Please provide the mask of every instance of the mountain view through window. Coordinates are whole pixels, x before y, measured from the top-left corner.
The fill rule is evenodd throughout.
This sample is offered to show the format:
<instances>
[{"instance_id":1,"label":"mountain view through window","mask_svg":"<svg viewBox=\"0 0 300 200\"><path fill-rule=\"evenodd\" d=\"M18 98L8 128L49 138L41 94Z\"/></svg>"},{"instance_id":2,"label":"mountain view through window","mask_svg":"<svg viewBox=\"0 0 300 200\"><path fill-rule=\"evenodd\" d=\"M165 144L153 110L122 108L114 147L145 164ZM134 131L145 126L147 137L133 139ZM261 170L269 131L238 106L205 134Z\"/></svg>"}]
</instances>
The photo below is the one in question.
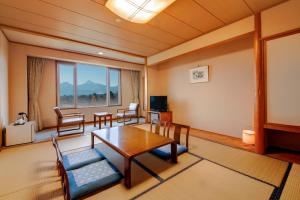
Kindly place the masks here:
<instances>
[{"instance_id":1,"label":"mountain view through window","mask_svg":"<svg viewBox=\"0 0 300 200\"><path fill-rule=\"evenodd\" d=\"M77 63L79 64L71 63L58 63L59 79L59 106L67 108L84 107L95 106L116 105L120 105L120 97L119 93L120 83L120 70L118 69L109 68L95 65L85 64Z\"/></svg>"},{"instance_id":2,"label":"mountain view through window","mask_svg":"<svg viewBox=\"0 0 300 200\"><path fill-rule=\"evenodd\" d=\"M63 107L73 107L75 103L74 98L74 67L72 64L64 63L60 63L58 71L59 73L59 83L60 87L59 90L60 94L59 98L60 106Z\"/></svg>"},{"instance_id":3,"label":"mountain view through window","mask_svg":"<svg viewBox=\"0 0 300 200\"><path fill-rule=\"evenodd\" d=\"M107 97L107 91L106 68L102 67L84 64L78 64L77 67L77 100L78 106L97 106L106 105Z\"/></svg>"}]
</instances>

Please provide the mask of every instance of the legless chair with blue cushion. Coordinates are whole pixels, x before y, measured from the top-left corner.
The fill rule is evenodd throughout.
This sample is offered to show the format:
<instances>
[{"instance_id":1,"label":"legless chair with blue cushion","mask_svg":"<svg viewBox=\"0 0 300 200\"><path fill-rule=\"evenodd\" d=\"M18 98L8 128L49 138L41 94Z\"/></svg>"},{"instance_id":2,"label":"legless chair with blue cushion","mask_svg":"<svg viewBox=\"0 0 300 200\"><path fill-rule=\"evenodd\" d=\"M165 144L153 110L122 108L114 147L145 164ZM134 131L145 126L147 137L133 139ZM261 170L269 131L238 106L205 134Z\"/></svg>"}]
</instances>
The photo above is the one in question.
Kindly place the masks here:
<instances>
[{"instance_id":1,"label":"legless chair with blue cushion","mask_svg":"<svg viewBox=\"0 0 300 200\"><path fill-rule=\"evenodd\" d=\"M67 200L71 200L80 199L89 196L94 193L105 189L119 182L123 177L121 173L106 159L105 159L88 164L75 169L70 170L66 170L62 156L58 148L57 143L53 143L53 145L56 149L57 155L57 161L62 179L62 183L64 194L64 198Z\"/></svg>"},{"instance_id":2,"label":"legless chair with blue cushion","mask_svg":"<svg viewBox=\"0 0 300 200\"><path fill-rule=\"evenodd\" d=\"M161 121L151 120L150 127L150 131L151 133L154 125L154 133L158 134L159 135L160 135L160 131L162 127L163 129L163 135L164 137L168 137L169 135L170 127L171 123L167 121Z\"/></svg>"},{"instance_id":3,"label":"legless chair with blue cushion","mask_svg":"<svg viewBox=\"0 0 300 200\"><path fill-rule=\"evenodd\" d=\"M176 141L177 145L177 155L179 155L183 153L188 151L189 137L190 127L185 125L177 124L173 124L174 126L174 138L172 138ZM151 153L165 160L167 160L171 158L171 145L166 145L159 148L152 150ZM186 142L185 146L181 145L180 143L181 131L182 129L186 129ZM167 132L167 137L170 137L169 132Z\"/></svg>"},{"instance_id":4,"label":"legless chair with blue cushion","mask_svg":"<svg viewBox=\"0 0 300 200\"><path fill-rule=\"evenodd\" d=\"M104 155L97 149L96 148L92 149L89 149L72 153L66 154L63 155L60 150L58 146L57 141L54 136L53 138L52 136L52 143L56 151L57 155L59 154L62 158L62 160L64 167L67 171L82 167L82 166L95 162L105 159Z\"/></svg>"}]
</instances>

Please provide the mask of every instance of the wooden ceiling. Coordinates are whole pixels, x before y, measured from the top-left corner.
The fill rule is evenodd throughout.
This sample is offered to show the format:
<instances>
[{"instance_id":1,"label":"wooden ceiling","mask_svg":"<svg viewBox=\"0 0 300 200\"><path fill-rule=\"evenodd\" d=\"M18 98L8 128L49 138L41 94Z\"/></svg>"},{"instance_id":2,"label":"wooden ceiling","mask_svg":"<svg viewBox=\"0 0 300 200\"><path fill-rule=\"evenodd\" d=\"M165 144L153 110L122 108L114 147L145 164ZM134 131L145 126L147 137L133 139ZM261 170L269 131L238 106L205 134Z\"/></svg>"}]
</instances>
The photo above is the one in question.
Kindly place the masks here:
<instances>
[{"instance_id":1,"label":"wooden ceiling","mask_svg":"<svg viewBox=\"0 0 300 200\"><path fill-rule=\"evenodd\" d=\"M178 0L146 24L137 24L121 20L104 6L106 0L0 0L0 24L29 31L33 34L44 34L48 36L54 36L60 39L67 39L97 46L104 47L143 56L149 56L155 54L201 35L251 15L255 13L285 1L287 0Z\"/></svg>"}]
</instances>

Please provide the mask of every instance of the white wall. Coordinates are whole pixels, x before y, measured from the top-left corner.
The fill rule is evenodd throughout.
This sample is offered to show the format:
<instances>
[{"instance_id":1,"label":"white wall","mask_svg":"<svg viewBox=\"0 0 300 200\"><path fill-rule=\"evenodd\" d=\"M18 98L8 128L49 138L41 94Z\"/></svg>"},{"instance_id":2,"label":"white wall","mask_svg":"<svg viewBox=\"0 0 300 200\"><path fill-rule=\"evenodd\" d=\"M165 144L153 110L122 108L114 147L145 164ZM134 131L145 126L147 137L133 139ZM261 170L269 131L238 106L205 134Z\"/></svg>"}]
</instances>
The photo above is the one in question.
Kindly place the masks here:
<instances>
[{"instance_id":1,"label":"white wall","mask_svg":"<svg viewBox=\"0 0 300 200\"><path fill-rule=\"evenodd\" d=\"M252 35L216 47L187 54L158 65L158 70L152 69L147 72L155 74L149 75L149 85L150 83L149 95L168 95L169 108L173 113L174 122L187 124L194 128L205 130L237 137L242 137L242 129L252 127L254 106L254 69L253 44ZM193 84L189 83L189 69L197 67L199 65L210 65L210 81L206 83L201 83ZM157 90L153 89L156 86Z\"/></svg>"},{"instance_id":2,"label":"white wall","mask_svg":"<svg viewBox=\"0 0 300 200\"><path fill-rule=\"evenodd\" d=\"M0 147L2 143L2 128L8 125L8 41L0 29Z\"/></svg>"},{"instance_id":3,"label":"white wall","mask_svg":"<svg viewBox=\"0 0 300 200\"><path fill-rule=\"evenodd\" d=\"M300 71L300 58L299 54L300 50L300 33L287 36L268 41L266 45L266 67L267 109L267 123L273 123L300 126L300 77L299 79Z\"/></svg>"}]
</instances>

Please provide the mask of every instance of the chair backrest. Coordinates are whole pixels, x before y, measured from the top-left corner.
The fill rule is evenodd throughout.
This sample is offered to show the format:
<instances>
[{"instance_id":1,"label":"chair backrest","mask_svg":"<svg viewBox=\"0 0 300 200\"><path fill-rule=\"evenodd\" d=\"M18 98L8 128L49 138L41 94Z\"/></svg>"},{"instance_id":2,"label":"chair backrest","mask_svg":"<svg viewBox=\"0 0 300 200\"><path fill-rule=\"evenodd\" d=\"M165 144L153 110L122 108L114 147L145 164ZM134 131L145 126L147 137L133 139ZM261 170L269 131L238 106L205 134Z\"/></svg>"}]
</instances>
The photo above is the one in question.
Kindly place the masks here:
<instances>
[{"instance_id":1,"label":"chair backrest","mask_svg":"<svg viewBox=\"0 0 300 200\"><path fill-rule=\"evenodd\" d=\"M129 111L137 111L138 109L139 104L137 103L130 103L129 108L128 106Z\"/></svg>"},{"instance_id":2,"label":"chair backrest","mask_svg":"<svg viewBox=\"0 0 300 200\"><path fill-rule=\"evenodd\" d=\"M63 162L62 155L59 149L57 141L53 135L52 137L52 143L55 149L57 155L57 159L58 167L61 173L63 173L60 175L64 177L62 178L63 184L63 188L65 199L69 200L70 199L70 195L69 182L68 180L66 171L64 167Z\"/></svg>"},{"instance_id":3,"label":"chair backrest","mask_svg":"<svg viewBox=\"0 0 300 200\"><path fill-rule=\"evenodd\" d=\"M160 132L161 126L163 129L163 136L167 136L167 137L169 136L169 132L171 123L168 121L157 121L155 124L154 120L152 120L150 126L150 130L152 133L153 126L154 124L155 130L154 128L154 133L158 134L159 136Z\"/></svg>"},{"instance_id":4,"label":"chair backrest","mask_svg":"<svg viewBox=\"0 0 300 200\"><path fill-rule=\"evenodd\" d=\"M180 144L181 131L182 129L186 129L186 146L188 149L189 143L189 138L190 126L179 124L175 124L175 123L173 124L175 128L174 129L174 140L178 143L176 144Z\"/></svg>"},{"instance_id":5,"label":"chair backrest","mask_svg":"<svg viewBox=\"0 0 300 200\"><path fill-rule=\"evenodd\" d=\"M55 107L53 108L58 118L63 118L63 115L59 107Z\"/></svg>"},{"instance_id":6,"label":"chair backrest","mask_svg":"<svg viewBox=\"0 0 300 200\"><path fill-rule=\"evenodd\" d=\"M57 161L59 161L61 159L62 161L62 155L60 149L59 149L57 141L55 137L53 135L52 137L52 143L55 149L57 157Z\"/></svg>"}]
</instances>

